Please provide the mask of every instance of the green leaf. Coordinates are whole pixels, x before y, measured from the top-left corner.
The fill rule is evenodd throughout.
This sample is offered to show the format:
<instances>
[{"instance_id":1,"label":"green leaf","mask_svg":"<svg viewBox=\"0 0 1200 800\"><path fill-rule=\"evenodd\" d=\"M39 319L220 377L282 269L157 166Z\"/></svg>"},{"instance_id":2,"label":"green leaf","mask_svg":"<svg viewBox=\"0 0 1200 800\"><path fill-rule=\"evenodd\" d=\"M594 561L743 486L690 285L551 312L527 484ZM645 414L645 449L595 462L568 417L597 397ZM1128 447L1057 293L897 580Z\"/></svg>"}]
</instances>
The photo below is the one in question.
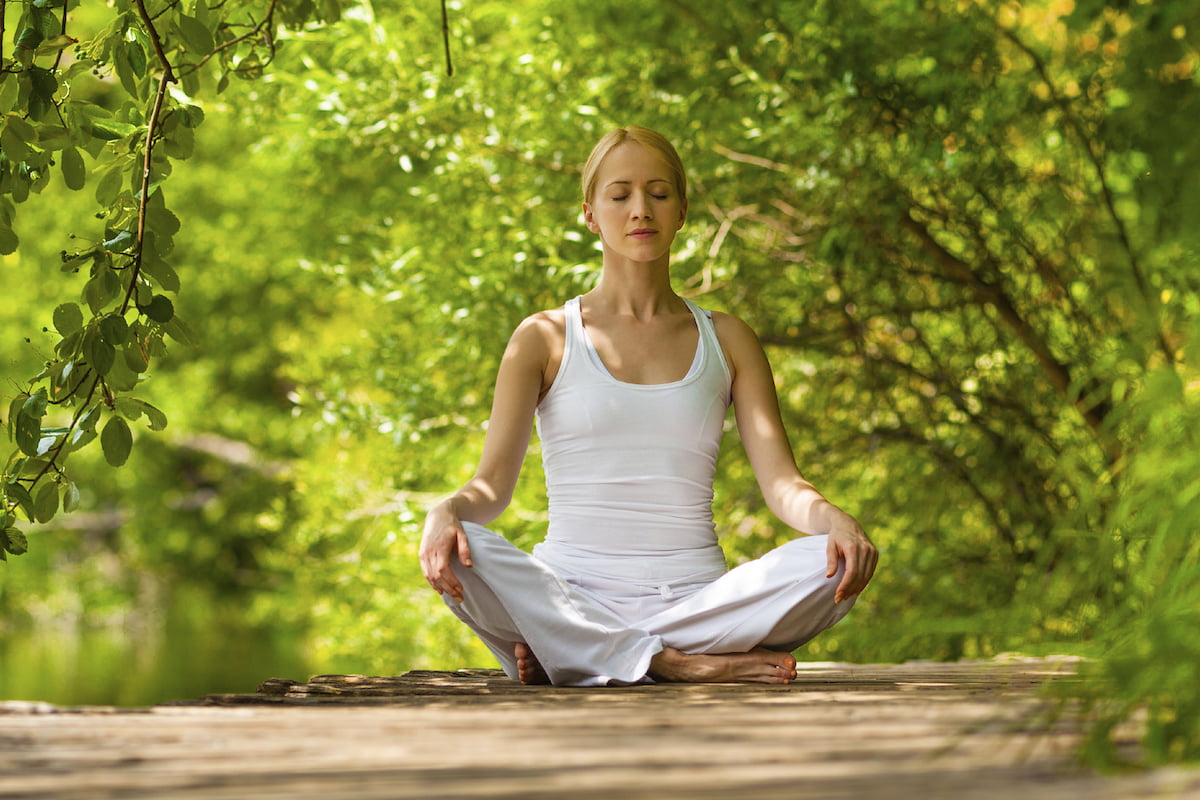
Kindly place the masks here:
<instances>
[{"instance_id":1,"label":"green leaf","mask_svg":"<svg viewBox=\"0 0 1200 800\"><path fill-rule=\"evenodd\" d=\"M56 307L53 313L53 324L61 336L66 337L82 328L83 322L82 311L76 303L65 303Z\"/></svg>"},{"instance_id":2,"label":"green leaf","mask_svg":"<svg viewBox=\"0 0 1200 800\"><path fill-rule=\"evenodd\" d=\"M190 327L177 316L172 318L169 322L162 325L162 330L174 340L186 346L192 346L195 342L195 336Z\"/></svg>"},{"instance_id":3,"label":"green leaf","mask_svg":"<svg viewBox=\"0 0 1200 800\"><path fill-rule=\"evenodd\" d=\"M126 43L125 48L129 63L133 71L137 78L142 78L146 75L147 61L146 53L140 43L134 41Z\"/></svg>"},{"instance_id":4,"label":"green leaf","mask_svg":"<svg viewBox=\"0 0 1200 800\"><path fill-rule=\"evenodd\" d=\"M36 128L16 112L9 112L5 118L5 129L24 143L32 143L38 141L38 136Z\"/></svg>"},{"instance_id":5,"label":"green leaf","mask_svg":"<svg viewBox=\"0 0 1200 800\"><path fill-rule=\"evenodd\" d=\"M42 124L37 127L38 138L37 143L40 150L63 150L72 145L72 136L71 131L61 125L53 124Z\"/></svg>"},{"instance_id":6,"label":"green leaf","mask_svg":"<svg viewBox=\"0 0 1200 800\"><path fill-rule=\"evenodd\" d=\"M80 493L76 484L67 480L62 485L61 489L62 493L61 502L63 513L70 513L77 508L80 500Z\"/></svg>"},{"instance_id":7,"label":"green leaf","mask_svg":"<svg viewBox=\"0 0 1200 800\"><path fill-rule=\"evenodd\" d=\"M144 410L147 420L149 429L156 432L164 430L168 423L166 415L158 408L146 402Z\"/></svg>"},{"instance_id":8,"label":"green leaf","mask_svg":"<svg viewBox=\"0 0 1200 800\"><path fill-rule=\"evenodd\" d=\"M8 435L10 439L15 439L15 427L17 418L28 395L18 394L10 403L7 422L8 428Z\"/></svg>"},{"instance_id":9,"label":"green leaf","mask_svg":"<svg viewBox=\"0 0 1200 800\"><path fill-rule=\"evenodd\" d=\"M44 388L27 398L22 405L16 416L15 435L16 442L20 450L28 456L37 456L41 436L41 420L46 411L47 403L47 394Z\"/></svg>"},{"instance_id":10,"label":"green leaf","mask_svg":"<svg viewBox=\"0 0 1200 800\"><path fill-rule=\"evenodd\" d=\"M118 45L111 50L113 68L117 75L122 87L130 97L140 98L138 79L129 58L128 47Z\"/></svg>"},{"instance_id":11,"label":"green leaf","mask_svg":"<svg viewBox=\"0 0 1200 800\"><path fill-rule=\"evenodd\" d=\"M141 402L138 398L127 396L123 396L116 399L114 405L114 410L119 414L131 422L139 419L143 412L141 406Z\"/></svg>"},{"instance_id":12,"label":"green leaf","mask_svg":"<svg viewBox=\"0 0 1200 800\"><path fill-rule=\"evenodd\" d=\"M44 40L44 36L38 26L27 22L25 27L20 30L15 40L16 48L24 50L35 50Z\"/></svg>"},{"instance_id":13,"label":"green leaf","mask_svg":"<svg viewBox=\"0 0 1200 800\"><path fill-rule=\"evenodd\" d=\"M85 373L74 360L65 360L52 374L52 384L51 389L53 398L56 402L62 400L76 391Z\"/></svg>"},{"instance_id":14,"label":"green leaf","mask_svg":"<svg viewBox=\"0 0 1200 800\"><path fill-rule=\"evenodd\" d=\"M0 223L0 254L9 255L15 252L19 245L19 238L9 225Z\"/></svg>"},{"instance_id":15,"label":"green leaf","mask_svg":"<svg viewBox=\"0 0 1200 800\"><path fill-rule=\"evenodd\" d=\"M76 191L82 189L86 183L86 167L82 155L75 147L67 147L62 152L62 169L65 182L68 188Z\"/></svg>"},{"instance_id":16,"label":"green leaf","mask_svg":"<svg viewBox=\"0 0 1200 800\"><path fill-rule=\"evenodd\" d=\"M65 34L61 34L50 39L44 40L37 48L36 53L39 55L53 54L65 49L79 41Z\"/></svg>"},{"instance_id":17,"label":"green leaf","mask_svg":"<svg viewBox=\"0 0 1200 800\"><path fill-rule=\"evenodd\" d=\"M10 162L18 163L27 161L32 156L25 140L15 132L13 125L6 123L0 131L0 149Z\"/></svg>"},{"instance_id":18,"label":"green leaf","mask_svg":"<svg viewBox=\"0 0 1200 800\"><path fill-rule=\"evenodd\" d=\"M158 408L138 398L126 396L119 398L116 402L116 411L131 421L136 421L144 414L147 418L149 429L153 431L162 431L167 425L167 419L165 414Z\"/></svg>"},{"instance_id":19,"label":"green leaf","mask_svg":"<svg viewBox=\"0 0 1200 800\"><path fill-rule=\"evenodd\" d=\"M126 463L132 447L132 437L130 429L125 420L119 416L113 415L105 425L101 434L101 444L106 461L112 466L119 467Z\"/></svg>"},{"instance_id":20,"label":"green leaf","mask_svg":"<svg viewBox=\"0 0 1200 800\"><path fill-rule=\"evenodd\" d=\"M18 414L16 420L16 442L22 453L32 456L37 454L40 437L40 418L28 414L23 408Z\"/></svg>"},{"instance_id":21,"label":"green leaf","mask_svg":"<svg viewBox=\"0 0 1200 800\"><path fill-rule=\"evenodd\" d=\"M120 283L113 271L106 267L88 281L84 288L83 298L94 314L99 314L110 302L116 298L120 290Z\"/></svg>"},{"instance_id":22,"label":"green leaf","mask_svg":"<svg viewBox=\"0 0 1200 800\"><path fill-rule=\"evenodd\" d=\"M179 124L164 140L165 152L173 158L184 159L190 158L194 152L195 138L192 128Z\"/></svg>"},{"instance_id":23,"label":"green leaf","mask_svg":"<svg viewBox=\"0 0 1200 800\"><path fill-rule=\"evenodd\" d=\"M209 28L194 17L182 14L178 17L178 28L186 46L194 55L205 56L212 52L214 45L213 35Z\"/></svg>"},{"instance_id":24,"label":"green leaf","mask_svg":"<svg viewBox=\"0 0 1200 800\"><path fill-rule=\"evenodd\" d=\"M42 429L37 449L36 456L43 456L50 452L59 441L59 435L47 435L46 429Z\"/></svg>"},{"instance_id":25,"label":"green leaf","mask_svg":"<svg viewBox=\"0 0 1200 800\"><path fill-rule=\"evenodd\" d=\"M105 342L115 347L123 346L128 339L129 327L124 317L118 313L110 313L101 318L99 325L101 334Z\"/></svg>"},{"instance_id":26,"label":"green leaf","mask_svg":"<svg viewBox=\"0 0 1200 800\"><path fill-rule=\"evenodd\" d=\"M174 236L180 229L180 222L177 216L166 207L154 205L147 210L147 223L159 236L166 237Z\"/></svg>"},{"instance_id":27,"label":"green leaf","mask_svg":"<svg viewBox=\"0 0 1200 800\"><path fill-rule=\"evenodd\" d=\"M113 205L121 192L125 171L119 162L114 162L103 174L96 186L95 199L100 206L107 207Z\"/></svg>"},{"instance_id":28,"label":"green leaf","mask_svg":"<svg viewBox=\"0 0 1200 800\"><path fill-rule=\"evenodd\" d=\"M4 485L4 491L9 502L16 502L25 513L27 519L31 521L35 520L34 505L33 500L29 493L20 483L14 481Z\"/></svg>"},{"instance_id":29,"label":"green leaf","mask_svg":"<svg viewBox=\"0 0 1200 800\"><path fill-rule=\"evenodd\" d=\"M139 376L128 367L124 358L115 359L105 377L105 381L111 390L123 392L135 389L139 381Z\"/></svg>"},{"instance_id":30,"label":"green leaf","mask_svg":"<svg viewBox=\"0 0 1200 800\"><path fill-rule=\"evenodd\" d=\"M136 374L145 373L149 365L148 359L142 349L139 341L135 340L128 343L124 349L124 359L127 367Z\"/></svg>"},{"instance_id":31,"label":"green leaf","mask_svg":"<svg viewBox=\"0 0 1200 800\"><path fill-rule=\"evenodd\" d=\"M46 481L37 491L34 497L34 517L36 522L43 523L47 522L55 516L59 507L59 494L57 485L52 481Z\"/></svg>"},{"instance_id":32,"label":"green leaf","mask_svg":"<svg viewBox=\"0 0 1200 800\"><path fill-rule=\"evenodd\" d=\"M182 121L187 127L194 128L198 127L204 120L205 116L203 111L199 106L189 105L182 109L184 113Z\"/></svg>"},{"instance_id":33,"label":"green leaf","mask_svg":"<svg viewBox=\"0 0 1200 800\"><path fill-rule=\"evenodd\" d=\"M115 347L104 340L97 329L93 328L88 330L84 337L83 348L83 354L94 371L101 376L106 375L112 367L115 359Z\"/></svg>"},{"instance_id":34,"label":"green leaf","mask_svg":"<svg viewBox=\"0 0 1200 800\"><path fill-rule=\"evenodd\" d=\"M74 332L65 337L56 345L55 352L61 358L71 358L77 354L83 335L82 329Z\"/></svg>"},{"instance_id":35,"label":"green leaf","mask_svg":"<svg viewBox=\"0 0 1200 800\"><path fill-rule=\"evenodd\" d=\"M23 410L34 415L39 419L44 416L48 407L48 401L47 394L45 389L39 389L27 397L23 403Z\"/></svg>"},{"instance_id":36,"label":"green leaf","mask_svg":"<svg viewBox=\"0 0 1200 800\"><path fill-rule=\"evenodd\" d=\"M103 242L103 247L108 251L117 253L124 252L136 243L136 237L133 231L123 230L118 232L115 236Z\"/></svg>"},{"instance_id":37,"label":"green leaf","mask_svg":"<svg viewBox=\"0 0 1200 800\"><path fill-rule=\"evenodd\" d=\"M28 69L30 80L30 90L28 110L30 118L36 121L40 121L46 117L55 105L53 96L58 88L58 80L56 75L49 69L33 66Z\"/></svg>"},{"instance_id":38,"label":"green leaf","mask_svg":"<svg viewBox=\"0 0 1200 800\"><path fill-rule=\"evenodd\" d=\"M0 111L2 111L13 108L17 101L19 89L19 79L9 72L2 72L0 75Z\"/></svg>"},{"instance_id":39,"label":"green leaf","mask_svg":"<svg viewBox=\"0 0 1200 800\"><path fill-rule=\"evenodd\" d=\"M138 131L138 126L109 119L94 119L91 124L93 136L108 141L123 139Z\"/></svg>"},{"instance_id":40,"label":"green leaf","mask_svg":"<svg viewBox=\"0 0 1200 800\"><path fill-rule=\"evenodd\" d=\"M164 295L154 295L150 303L140 307L140 310L153 321L163 324L170 322L174 317L174 307L172 302Z\"/></svg>"},{"instance_id":41,"label":"green leaf","mask_svg":"<svg viewBox=\"0 0 1200 800\"><path fill-rule=\"evenodd\" d=\"M5 540L3 549L14 555L22 555L26 553L28 549L27 536L16 528L7 528L2 531Z\"/></svg>"},{"instance_id":42,"label":"green leaf","mask_svg":"<svg viewBox=\"0 0 1200 800\"><path fill-rule=\"evenodd\" d=\"M77 430L94 431L97 422L102 408L101 403L95 403L80 417L76 427Z\"/></svg>"},{"instance_id":43,"label":"green leaf","mask_svg":"<svg viewBox=\"0 0 1200 800\"><path fill-rule=\"evenodd\" d=\"M94 429L88 429L76 428L71 434L64 446L64 453L69 453L77 451L83 448L97 437L97 435Z\"/></svg>"},{"instance_id":44,"label":"green leaf","mask_svg":"<svg viewBox=\"0 0 1200 800\"><path fill-rule=\"evenodd\" d=\"M171 265L156 254L152 254L148 252L143 254L143 273L155 279L163 290L177 292L180 288L180 281L177 273Z\"/></svg>"}]
</instances>

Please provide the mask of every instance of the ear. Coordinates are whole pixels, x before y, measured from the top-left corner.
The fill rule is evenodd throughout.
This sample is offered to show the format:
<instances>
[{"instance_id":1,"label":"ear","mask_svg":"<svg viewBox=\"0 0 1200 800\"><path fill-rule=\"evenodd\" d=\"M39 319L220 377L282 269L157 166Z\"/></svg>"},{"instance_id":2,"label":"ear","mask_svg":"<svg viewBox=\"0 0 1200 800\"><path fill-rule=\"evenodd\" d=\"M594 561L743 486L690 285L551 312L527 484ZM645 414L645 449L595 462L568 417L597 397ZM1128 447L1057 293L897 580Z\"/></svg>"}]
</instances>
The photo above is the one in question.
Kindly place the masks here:
<instances>
[{"instance_id":1,"label":"ear","mask_svg":"<svg viewBox=\"0 0 1200 800\"><path fill-rule=\"evenodd\" d=\"M677 225L677 230L681 230L685 223L688 209L688 205L686 199L685 199L681 206L679 218Z\"/></svg>"},{"instance_id":2,"label":"ear","mask_svg":"<svg viewBox=\"0 0 1200 800\"><path fill-rule=\"evenodd\" d=\"M591 204L587 202L583 202L582 207L585 223L588 229L593 233L599 233L599 227L595 221Z\"/></svg>"}]
</instances>

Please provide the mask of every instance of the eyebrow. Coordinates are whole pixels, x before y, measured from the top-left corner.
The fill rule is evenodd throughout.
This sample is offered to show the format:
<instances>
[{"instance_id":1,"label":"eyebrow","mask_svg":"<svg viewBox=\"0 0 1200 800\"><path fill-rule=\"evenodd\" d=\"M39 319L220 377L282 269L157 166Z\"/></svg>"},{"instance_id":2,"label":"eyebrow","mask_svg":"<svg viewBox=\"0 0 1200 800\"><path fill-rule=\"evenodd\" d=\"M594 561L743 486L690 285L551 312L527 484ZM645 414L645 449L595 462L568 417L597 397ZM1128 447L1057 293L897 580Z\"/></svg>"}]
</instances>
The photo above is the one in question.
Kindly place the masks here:
<instances>
[{"instance_id":1,"label":"eyebrow","mask_svg":"<svg viewBox=\"0 0 1200 800\"><path fill-rule=\"evenodd\" d=\"M614 180L606 184L606 188L615 185L631 185L633 182L629 180ZM671 183L670 180L663 178L653 178L646 182L649 183L659 183L657 182Z\"/></svg>"}]
</instances>

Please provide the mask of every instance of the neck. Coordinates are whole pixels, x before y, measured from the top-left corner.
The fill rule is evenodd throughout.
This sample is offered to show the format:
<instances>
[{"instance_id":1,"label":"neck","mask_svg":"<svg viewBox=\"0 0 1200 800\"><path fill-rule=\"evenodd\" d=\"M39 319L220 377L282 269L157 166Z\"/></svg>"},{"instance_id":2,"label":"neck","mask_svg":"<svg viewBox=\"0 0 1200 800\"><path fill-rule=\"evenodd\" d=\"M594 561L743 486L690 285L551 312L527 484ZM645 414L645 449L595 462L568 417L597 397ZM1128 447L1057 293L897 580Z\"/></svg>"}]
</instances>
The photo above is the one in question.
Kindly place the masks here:
<instances>
[{"instance_id":1,"label":"neck","mask_svg":"<svg viewBox=\"0 0 1200 800\"><path fill-rule=\"evenodd\" d=\"M589 295L594 305L608 313L633 315L640 318L664 313L677 312L680 304L678 297L670 285L668 258L648 263L632 262L612 257L606 253L600 280Z\"/></svg>"}]
</instances>

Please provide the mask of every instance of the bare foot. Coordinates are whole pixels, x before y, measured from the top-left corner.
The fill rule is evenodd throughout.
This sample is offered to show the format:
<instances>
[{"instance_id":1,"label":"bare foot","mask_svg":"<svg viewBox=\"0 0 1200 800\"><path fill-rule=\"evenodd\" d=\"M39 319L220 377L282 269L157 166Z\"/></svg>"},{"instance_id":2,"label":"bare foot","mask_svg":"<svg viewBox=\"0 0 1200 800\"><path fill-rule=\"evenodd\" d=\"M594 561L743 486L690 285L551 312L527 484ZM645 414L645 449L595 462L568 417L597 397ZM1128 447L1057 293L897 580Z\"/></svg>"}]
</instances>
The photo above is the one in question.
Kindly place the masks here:
<instances>
[{"instance_id":1,"label":"bare foot","mask_svg":"<svg viewBox=\"0 0 1200 800\"><path fill-rule=\"evenodd\" d=\"M526 643L517 643L514 648L514 653L517 663L520 683L527 685L543 685L551 683L545 671Z\"/></svg>"},{"instance_id":2,"label":"bare foot","mask_svg":"<svg viewBox=\"0 0 1200 800\"><path fill-rule=\"evenodd\" d=\"M789 684L796 676L796 660L788 653L772 651L760 647L746 653L718 654L690 654L668 647L653 657L649 671L650 676L660 681L702 683L751 682L778 684Z\"/></svg>"}]
</instances>

